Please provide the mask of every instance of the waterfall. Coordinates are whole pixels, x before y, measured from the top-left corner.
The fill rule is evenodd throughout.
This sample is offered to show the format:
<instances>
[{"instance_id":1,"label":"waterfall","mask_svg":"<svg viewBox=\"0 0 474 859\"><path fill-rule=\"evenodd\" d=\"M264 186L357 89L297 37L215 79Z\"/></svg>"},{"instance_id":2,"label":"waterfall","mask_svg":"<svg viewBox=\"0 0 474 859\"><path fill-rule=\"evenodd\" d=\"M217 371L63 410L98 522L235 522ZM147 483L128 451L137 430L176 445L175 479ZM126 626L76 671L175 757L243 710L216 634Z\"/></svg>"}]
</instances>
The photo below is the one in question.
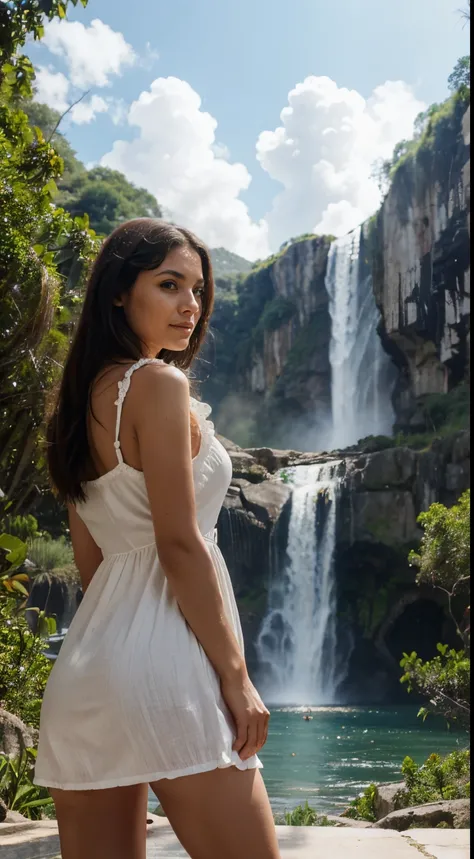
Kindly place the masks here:
<instances>
[{"instance_id":1,"label":"waterfall","mask_svg":"<svg viewBox=\"0 0 474 859\"><path fill-rule=\"evenodd\" d=\"M362 230L358 228L346 236L333 242L329 251L326 286L329 297L329 307L332 324L330 349L332 416L331 449L346 447L369 435L391 435L394 417L391 401L394 379L394 371L391 361L384 351L377 331L380 315L374 299L371 276L360 257Z\"/></svg>"},{"instance_id":2,"label":"waterfall","mask_svg":"<svg viewBox=\"0 0 474 859\"><path fill-rule=\"evenodd\" d=\"M334 704L339 679L338 672L336 623L336 597L333 562L336 537L336 529L339 461L326 464L295 467L287 548L287 562L282 570L274 570L270 587L269 606L257 642L257 651L262 672L262 684L267 700L275 704Z\"/></svg>"}]
</instances>

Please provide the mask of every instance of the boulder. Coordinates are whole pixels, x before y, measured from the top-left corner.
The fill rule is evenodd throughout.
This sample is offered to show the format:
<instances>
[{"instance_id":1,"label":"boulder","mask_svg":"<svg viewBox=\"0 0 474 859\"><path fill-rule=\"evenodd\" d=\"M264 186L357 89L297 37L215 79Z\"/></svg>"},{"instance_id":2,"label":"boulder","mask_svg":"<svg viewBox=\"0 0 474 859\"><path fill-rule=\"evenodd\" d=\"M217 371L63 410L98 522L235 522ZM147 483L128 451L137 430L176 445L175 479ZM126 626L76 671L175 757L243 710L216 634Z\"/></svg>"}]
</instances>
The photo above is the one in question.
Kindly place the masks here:
<instances>
[{"instance_id":1,"label":"boulder","mask_svg":"<svg viewBox=\"0 0 474 859\"><path fill-rule=\"evenodd\" d=\"M232 462L233 477L246 479L252 483L257 483L263 481L268 477L268 473L264 467L256 462L256 461L251 455L240 450L236 451L229 450L228 452Z\"/></svg>"},{"instance_id":2,"label":"boulder","mask_svg":"<svg viewBox=\"0 0 474 859\"><path fill-rule=\"evenodd\" d=\"M266 481L263 483L251 485L242 488L241 493L244 505L247 509L254 513L257 519L265 524L275 522L279 515L283 506L289 500L291 493L291 489L285 484L275 481Z\"/></svg>"},{"instance_id":3,"label":"boulder","mask_svg":"<svg viewBox=\"0 0 474 859\"><path fill-rule=\"evenodd\" d=\"M377 820L383 819L398 808L395 799L398 792L406 787L404 782L400 782L398 783L390 783L378 785L375 797L375 808Z\"/></svg>"},{"instance_id":4,"label":"boulder","mask_svg":"<svg viewBox=\"0 0 474 859\"><path fill-rule=\"evenodd\" d=\"M272 449L263 447L264 448L246 448L245 451L249 454L261 465L269 472L275 472L288 466L291 458L295 458L296 452Z\"/></svg>"},{"instance_id":5,"label":"boulder","mask_svg":"<svg viewBox=\"0 0 474 859\"><path fill-rule=\"evenodd\" d=\"M37 732L35 729L28 727L16 716L4 710L0 709L0 753L4 754L10 757L17 757L24 748L32 747L36 744Z\"/></svg>"},{"instance_id":6,"label":"boulder","mask_svg":"<svg viewBox=\"0 0 474 859\"><path fill-rule=\"evenodd\" d=\"M416 475L417 456L415 452L407 448L389 448L355 460L350 465L348 469L348 478L356 491L360 489L372 491L376 491L399 488L411 489Z\"/></svg>"},{"instance_id":7,"label":"boulder","mask_svg":"<svg viewBox=\"0 0 474 859\"><path fill-rule=\"evenodd\" d=\"M441 824L445 824L454 829L470 828L470 802L467 798L457 800L445 800L391 812L388 816L380 820L375 824L375 828L390 829L402 832L412 828L436 828Z\"/></svg>"}]
</instances>

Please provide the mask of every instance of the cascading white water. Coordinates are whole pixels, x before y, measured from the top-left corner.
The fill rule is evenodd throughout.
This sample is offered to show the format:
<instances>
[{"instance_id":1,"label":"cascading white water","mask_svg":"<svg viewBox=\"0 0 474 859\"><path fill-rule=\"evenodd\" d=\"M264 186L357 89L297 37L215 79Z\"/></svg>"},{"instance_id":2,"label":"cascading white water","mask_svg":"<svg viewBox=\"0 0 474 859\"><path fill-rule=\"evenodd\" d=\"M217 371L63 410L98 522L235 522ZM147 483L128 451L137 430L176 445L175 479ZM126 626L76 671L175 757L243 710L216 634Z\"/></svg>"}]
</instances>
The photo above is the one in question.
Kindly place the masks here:
<instances>
[{"instance_id":1,"label":"cascading white water","mask_svg":"<svg viewBox=\"0 0 474 859\"><path fill-rule=\"evenodd\" d=\"M298 466L293 471L294 482L287 548L288 562L284 570L274 570L270 589L269 605L257 643L257 650L262 673L262 686L267 700L273 703L310 704L334 704L338 681L336 618L336 597L333 564L336 530L339 461L322 465Z\"/></svg>"},{"instance_id":2,"label":"cascading white water","mask_svg":"<svg viewBox=\"0 0 474 859\"><path fill-rule=\"evenodd\" d=\"M384 351L377 331L380 315L374 298L370 273L363 274L360 259L361 227L333 243L329 251L326 286L329 297L329 307L332 324L330 349L332 416L331 449L342 449L369 435L391 434L394 418L391 397L393 386L393 368L388 356Z\"/></svg>"}]
</instances>

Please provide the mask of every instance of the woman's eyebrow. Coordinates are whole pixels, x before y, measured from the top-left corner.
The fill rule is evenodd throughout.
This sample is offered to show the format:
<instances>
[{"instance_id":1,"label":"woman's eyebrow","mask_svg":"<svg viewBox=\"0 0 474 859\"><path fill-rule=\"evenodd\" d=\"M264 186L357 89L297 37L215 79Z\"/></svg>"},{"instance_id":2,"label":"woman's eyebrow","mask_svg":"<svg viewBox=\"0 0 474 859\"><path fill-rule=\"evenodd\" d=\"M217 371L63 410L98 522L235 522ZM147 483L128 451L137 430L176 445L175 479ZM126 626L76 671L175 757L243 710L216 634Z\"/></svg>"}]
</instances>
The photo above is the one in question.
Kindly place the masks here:
<instances>
[{"instance_id":1,"label":"woman's eyebrow","mask_svg":"<svg viewBox=\"0 0 474 859\"><path fill-rule=\"evenodd\" d=\"M156 271L156 276L169 275L176 277L177 279L184 280L186 279L186 276L182 273L175 270L167 269L169 270L160 270ZM204 285L205 283L204 278L200 278L196 281L196 285Z\"/></svg>"}]
</instances>

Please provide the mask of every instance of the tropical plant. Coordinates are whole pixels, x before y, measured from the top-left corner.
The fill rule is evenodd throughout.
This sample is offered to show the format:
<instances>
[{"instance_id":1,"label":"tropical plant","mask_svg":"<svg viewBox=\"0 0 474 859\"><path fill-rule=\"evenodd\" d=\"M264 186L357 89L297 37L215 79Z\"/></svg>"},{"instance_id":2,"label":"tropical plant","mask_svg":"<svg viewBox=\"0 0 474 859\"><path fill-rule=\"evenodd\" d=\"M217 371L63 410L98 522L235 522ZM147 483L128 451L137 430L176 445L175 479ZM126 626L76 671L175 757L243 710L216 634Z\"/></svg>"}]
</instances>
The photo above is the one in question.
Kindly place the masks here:
<instances>
[{"instance_id":1,"label":"tropical plant","mask_svg":"<svg viewBox=\"0 0 474 859\"><path fill-rule=\"evenodd\" d=\"M400 681L407 686L408 692L416 692L430 703L420 708L419 715L425 720L431 713L442 715L449 723L454 722L459 726L468 730L470 723L470 660L464 650L456 650L438 642L439 655L428 661L424 661L414 652L404 655L400 663L404 673Z\"/></svg>"},{"instance_id":2,"label":"tropical plant","mask_svg":"<svg viewBox=\"0 0 474 859\"><path fill-rule=\"evenodd\" d=\"M52 809L54 804L46 789L33 784L33 779L36 756L36 751L30 747L22 750L18 758L12 758L0 753L0 797L9 809L18 812L27 818L34 820L41 818L47 811Z\"/></svg>"}]
</instances>

